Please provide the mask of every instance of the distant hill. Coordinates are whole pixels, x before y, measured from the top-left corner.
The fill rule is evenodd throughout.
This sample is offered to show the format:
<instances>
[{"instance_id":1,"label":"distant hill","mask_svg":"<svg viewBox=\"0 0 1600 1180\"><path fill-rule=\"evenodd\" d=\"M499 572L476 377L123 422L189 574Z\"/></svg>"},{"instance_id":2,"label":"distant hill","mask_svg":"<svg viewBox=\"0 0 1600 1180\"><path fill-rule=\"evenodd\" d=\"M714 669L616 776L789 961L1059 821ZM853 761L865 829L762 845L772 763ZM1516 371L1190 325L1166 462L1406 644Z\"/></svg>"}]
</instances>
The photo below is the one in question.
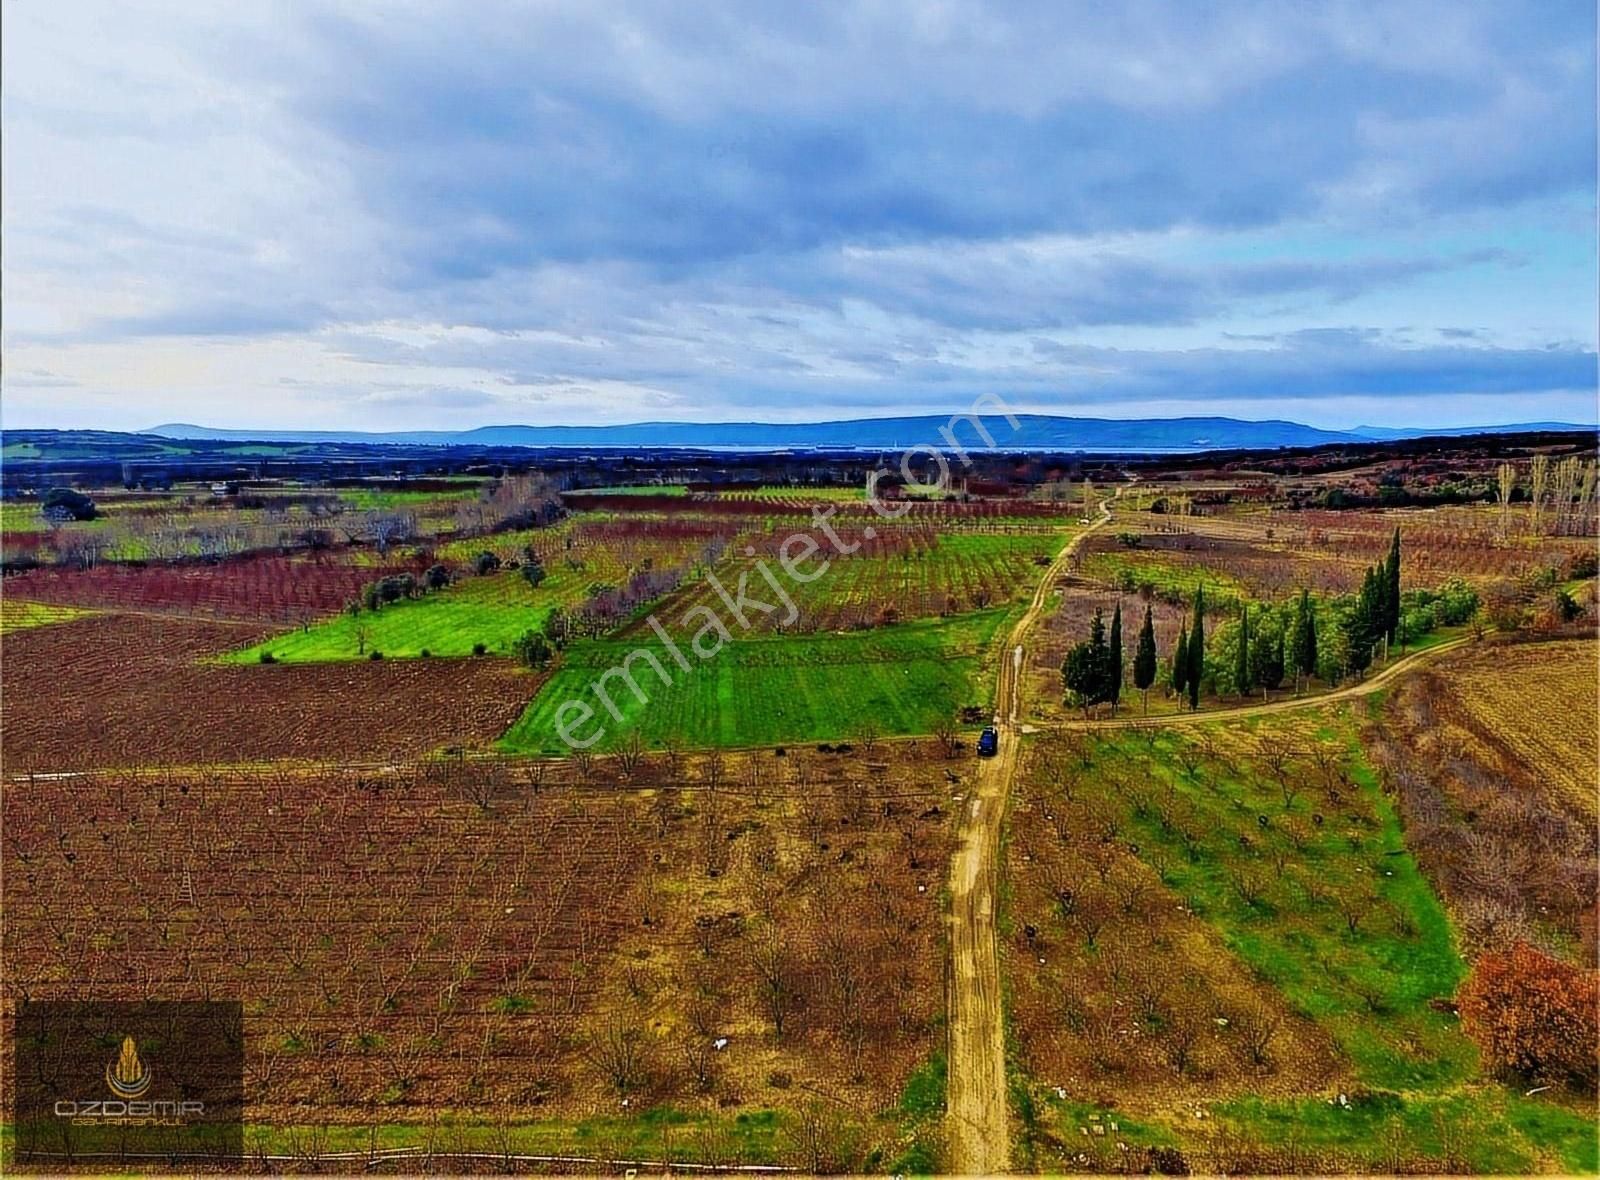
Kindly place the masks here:
<instances>
[{"instance_id":1,"label":"distant hill","mask_svg":"<svg viewBox=\"0 0 1600 1180\"><path fill-rule=\"evenodd\" d=\"M222 430L187 424L153 426L146 434L186 440L558 447L562 446L773 449L818 448L898 449L921 445L951 449L940 430L952 428L958 444L980 450L983 442L973 425L940 414L802 423L731 422L727 423L647 422L606 426L489 426L463 431L388 432ZM1110 419L1024 414L1014 430L1005 418L987 414L984 420L998 449L1173 452L1312 446L1341 442L1386 441L1399 438L1540 430L1589 430L1595 427L1560 423L1513 424L1504 426L1412 429L1360 427L1350 431L1326 430L1284 420L1251 421L1224 417L1191 417L1156 419Z\"/></svg>"},{"instance_id":2,"label":"distant hill","mask_svg":"<svg viewBox=\"0 0 1600 1180\"><path fill-rule=\"evenodd\" d=\"M1458 437L1489 433L1600 431L1600 427L1573 423L1543 421L1511 424L1491 427L1474 426L1462 427L1432 427L1425 430L1368 426L1364 425L1353 428L1352 433L1364 438L1379 441L1428 436L1439 437Z\"/></svg>"}]
</instances>

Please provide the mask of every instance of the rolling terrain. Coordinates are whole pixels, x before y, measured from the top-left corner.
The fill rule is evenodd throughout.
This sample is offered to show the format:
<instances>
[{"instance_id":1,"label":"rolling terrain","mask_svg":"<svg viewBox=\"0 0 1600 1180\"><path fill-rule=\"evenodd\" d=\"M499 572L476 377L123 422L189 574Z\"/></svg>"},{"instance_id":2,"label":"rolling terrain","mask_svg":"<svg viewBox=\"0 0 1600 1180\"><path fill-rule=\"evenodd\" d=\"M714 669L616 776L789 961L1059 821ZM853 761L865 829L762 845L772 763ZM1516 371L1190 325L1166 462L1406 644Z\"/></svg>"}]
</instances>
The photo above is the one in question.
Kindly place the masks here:
<instances>
[{"instance_id":1,"label":"rolling terrain","mask_svg":"<svg viewBox=\"0 0 1600 1180\"><path fill-rule=\"evenodd\" d=\"M254 1090L250 1138L262 1167L362 1168L434 1156L526 1167L698 1164L856 1171L1594 1171L1582 1061L1509 1067L1481 1024L1483 982L1524 942L1581 992L1593 946L1592 823L1577 766L1592 753L1594 717L1568 707L1592 688L1594 596L1583 523L1526 507L1297 509L1143 471L1030 498L917 501L902 521L877 520L853 488L756 487L721 493L621 485L529 524L553 499L543 483L350 488L343 500L282 485L240 495L104 496L114 548L83 568L54 556L7 578L0 619L6 711L7 975L49 995L84 961L116 991L181 995L229 981L266 988L247 1020ZM755 573L824 508L851 549L794 590L795 619L764 618L703 654L689 645L724 586ZM1347 664L1366 568L1384 561L1398 526L1406 639ZM1124 662L1121 702L1084 700L1063 681L1062 663L1120 605ZM1272 647L1305 588L1325 651L1303 676L1273 673ZM1207 640L1196 708L1172 685L1173 648L1203 586ZM131 889L153 900L110 926L89 921L87 897ZM591 746L563 742L557 714L574 699L593 708ZM1130 680L1146 607L1157 660L1147 695ZM1248 608L1262 678L1241 690L1235 655ZM235 522L246 552L191 556ZM976 728L994 723L999 756L974 757ZM536 665L521 656L528 635L550 636Z\"/></svg>"}]
</instances>

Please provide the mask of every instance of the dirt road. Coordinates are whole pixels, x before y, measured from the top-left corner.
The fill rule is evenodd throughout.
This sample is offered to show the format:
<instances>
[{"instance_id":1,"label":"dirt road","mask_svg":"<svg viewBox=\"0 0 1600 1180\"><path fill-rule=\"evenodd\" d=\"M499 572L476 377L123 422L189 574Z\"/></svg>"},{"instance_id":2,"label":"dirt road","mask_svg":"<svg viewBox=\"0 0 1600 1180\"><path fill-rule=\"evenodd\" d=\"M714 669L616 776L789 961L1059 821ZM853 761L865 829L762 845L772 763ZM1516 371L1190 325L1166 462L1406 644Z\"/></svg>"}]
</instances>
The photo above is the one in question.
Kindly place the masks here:
<instances>
[{"instance_id":1,"label":"dirt road","mask_svg":"<svg viewBox=\"0 0 1600 1180\"><path fill-rule=\"evenodd\" d=\"M949 933L951 956L947 1109L949 1164L953 1172L970 1175L997 1174L1008 1166L1009 1137L1003 1018L995 913L997 852L1006 799L1020 751L1019 721L1026 637L1049 603L1057 579L1083 541L1111 519L1108 501L1102 503L1099 518L1066 546L1044 575L1028 608L1010 632L998 679L995 720L1000 736L997 756L978 762L976 781L962 817L960 844L951 867Z\"/></svg>"},{"instance_id":2,"label":"dirt road","mask_svg":"<svg viewBox=\"0 0 1600 1180\"><path fill-rule=\"evenodd\" d=\"M978 762L975 785L964 806L959 844L951 868L949 930L951 960L947 1097L948 1165L954 1174L979 1175L1002 1173L1009 1163L1009 1135L1003 1011L997 941L996 906L999 840L1009 788L1019 760L1022 686L1026 637L1049 603L1056 581L1084 540L1111 519L1109 501L1102 503L1100 518L1072 540L1047 570L1027 610L1009 634L997 685L995 723L1000 735L997 756ZM1460 638L1400 659L1365 681L1322 695L1143 720L1133 717L1066 724L1088 728L1186 724L1300 709L1370 694L1412 668L1469 642Z\"/></svg>"},{"instance_id":3,"label":"dirt road","mask_svg":"<svg viewBox=\"0 0 1600 1180\"><path fill-rule=\"evenodd\" d=\"M1088 720L1066 720L1060 723L1063 727L1079 729L1108 729L1144 725L1155 727L1189 725L1214 721L1266 715L1310 708L1369 695L1381 689L1408 671L1473 642L1471 636L1461 636L1399 658L1368 678L1335 690L1306 697L1287 697L1265 702L1145 718L1133 715L1123 717Z\"/></svg>"}]
</instances>

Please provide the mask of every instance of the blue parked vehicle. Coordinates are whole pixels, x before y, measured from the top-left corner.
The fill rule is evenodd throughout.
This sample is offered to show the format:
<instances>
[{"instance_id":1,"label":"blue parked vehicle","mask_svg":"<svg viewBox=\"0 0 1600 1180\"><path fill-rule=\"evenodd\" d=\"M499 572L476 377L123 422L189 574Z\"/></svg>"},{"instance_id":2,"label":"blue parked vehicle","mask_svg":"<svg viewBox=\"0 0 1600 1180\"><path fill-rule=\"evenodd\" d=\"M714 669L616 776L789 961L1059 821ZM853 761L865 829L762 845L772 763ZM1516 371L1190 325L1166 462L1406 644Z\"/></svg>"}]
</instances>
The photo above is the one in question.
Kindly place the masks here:
<instances>
[{"instance_id":1,"label":"blue parked vehicle","mask_svg":"<svg viewBox=\"0 0 1600 1180\"><path fill-rule=\"evenodd\" d=\"M997 753L998 745L998 732L993 726L985 728L981 733L977 745L977 751L980 756L989 757L993 756Z\"/></svg>"}]
</instances>

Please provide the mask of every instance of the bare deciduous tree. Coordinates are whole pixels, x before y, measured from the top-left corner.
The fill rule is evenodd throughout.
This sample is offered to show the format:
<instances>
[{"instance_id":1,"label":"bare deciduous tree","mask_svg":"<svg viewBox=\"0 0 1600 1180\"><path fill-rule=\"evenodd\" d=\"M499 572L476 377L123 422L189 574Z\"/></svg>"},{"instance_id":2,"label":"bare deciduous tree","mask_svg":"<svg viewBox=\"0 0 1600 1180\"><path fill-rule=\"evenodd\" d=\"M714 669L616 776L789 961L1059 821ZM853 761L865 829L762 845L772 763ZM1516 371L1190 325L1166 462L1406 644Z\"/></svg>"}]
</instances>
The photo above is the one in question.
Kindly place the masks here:
<instances>
[{"instance_id":1,"label":"bare deciduous tree","mask_svg":"<svg viewBox=\"0 0 1600 1180\"><path fill-rule=\"evenodd\" d=\"M647 1076L647 1042L642 1028L619 1014L612 1014L604 1020L600 1028L590 1034L584 1047L585 1058L598 1070L605 1081L619 1094L626 1094L640 1087Z\"/></svg>"},{"instance_id":2,"label":"bare deciduous tree","mask_svg":"<svg viewBox=\"0 0 1600 1180\"><path fill-rule=\"evenodd\" d=\"M756 984L757 999L763 1013L779 1038L783 1037L786 1025L796 1005L798 979L797 964L786 937L777 924L767 923L749 941L747 959Z\"/></svg>"},{"instance_id":3,"label":"bare deciduous tree","mask_svg":"<svg viewBox=\"0 0 1600 1180\"><path fill-rule=\"evenodd\" d=\"M619 774L624 779L631 780L642 767L645 757L644 742L637 729L632 729L623 741L619 744L614 753Z\"/></svg>"},{"instance_id":4,"label":"bare deciduous tree","mask_svg":"<svg viewBox=\"0 0 1600 1180\"><path fill-rule=\"evenodd\" d=\"M1269 1064L1269 1048L1282 1022L1281 1012L1263 1003L1253 1001L1235 1012L1231 1021L1239 1039L1240 1050L1248 1063L1258 1069Z\"/></svg>"}]
</instances>

